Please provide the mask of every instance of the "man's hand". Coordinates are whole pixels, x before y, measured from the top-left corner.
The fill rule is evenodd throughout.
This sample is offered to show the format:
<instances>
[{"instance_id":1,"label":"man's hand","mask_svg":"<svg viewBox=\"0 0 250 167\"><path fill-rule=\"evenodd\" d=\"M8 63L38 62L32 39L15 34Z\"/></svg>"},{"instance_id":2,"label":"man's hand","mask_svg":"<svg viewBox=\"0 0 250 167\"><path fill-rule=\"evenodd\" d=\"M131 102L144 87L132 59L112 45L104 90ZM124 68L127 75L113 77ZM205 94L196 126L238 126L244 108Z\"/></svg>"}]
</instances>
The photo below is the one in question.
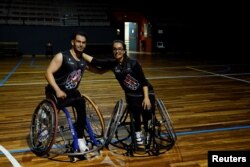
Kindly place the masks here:
<instances>
[{"instance_id":1,"label":"man's hand","mask_svg":"<svg viewBox=\"0 0 250 167\"><path fill-rule=\"evenodd\" d=\"M56 93L57 98L60 98L65 99L67 96L67 94L63 91L60 89L61 90L57 90Z\"/></svg>"}]
</instances>

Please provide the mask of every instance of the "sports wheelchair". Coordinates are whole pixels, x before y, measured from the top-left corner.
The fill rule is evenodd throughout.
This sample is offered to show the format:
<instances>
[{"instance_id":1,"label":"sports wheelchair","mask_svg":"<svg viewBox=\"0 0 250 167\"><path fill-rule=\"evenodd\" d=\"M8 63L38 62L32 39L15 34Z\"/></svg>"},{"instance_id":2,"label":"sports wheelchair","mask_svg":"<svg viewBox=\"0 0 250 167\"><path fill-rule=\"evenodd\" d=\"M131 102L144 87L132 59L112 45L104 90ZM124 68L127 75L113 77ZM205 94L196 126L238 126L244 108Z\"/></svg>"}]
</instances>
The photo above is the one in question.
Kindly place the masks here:
<instances>
[{"instance_id":1,"label":"sports wheelchair","mask_svg":"<svg viewBox=\"0 0 250 167\"><path fill-rule=\"evenodd\" d=\"M134 121L133 116L128 109L128 106L123 103L125 103L123 99L120 99L116 104L112 113L110 121L108 122L107 129L105 132L105 146L110 150L122 155L131 156L153 156L151 155L157 156L160 154L164 153L169 150L174 146L177 139L176 133L174 131L171 121L170 117L164 104L161 99L156 99L156 104L155 113L152 113L152 118L148 122L148 132L144 132L144 143L142 146L137 144L135 136L134 124L133 121Z\"/></svg>"},{"instance_id":2,"label":"sports wheelchair","mask_svg":"<svg viewBox=\"0 0 250 167\"><path fill-rule=\"evenodd\" d=\"M76 112L74 107L64 107L59 109L56 105L55 101L48 97L40 102L36 108L33 114L30 129L30 143L31 151L38 156L44 156L48 157L52 154L57 155L65 155L69 156L71 162L75 162L79 157L92 157L99 154L104 145L104 133L105 125L103 117L98 107L88 96L83 94L81 98L85 99L86 107L86 122L84 134L87 147L88 145L89 151L82 153L79 152L77 137L76 132L74 127L74 123L76 119ZM71 119L70 113L74 113Z\"/></svg>"}]
</instances>

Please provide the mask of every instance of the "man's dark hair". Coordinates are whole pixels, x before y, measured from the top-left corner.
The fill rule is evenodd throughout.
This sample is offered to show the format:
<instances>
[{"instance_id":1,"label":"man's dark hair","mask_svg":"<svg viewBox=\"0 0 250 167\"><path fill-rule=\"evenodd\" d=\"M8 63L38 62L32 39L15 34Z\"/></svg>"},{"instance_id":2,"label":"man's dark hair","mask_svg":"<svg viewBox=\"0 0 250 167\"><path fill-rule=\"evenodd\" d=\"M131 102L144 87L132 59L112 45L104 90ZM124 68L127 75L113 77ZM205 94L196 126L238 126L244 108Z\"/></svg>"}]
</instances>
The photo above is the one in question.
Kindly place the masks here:
<instances>
[{"instance_id":1,"label":"man's dark hair","mask_svg":"<svg viewBox=\"0 0 250 167\"><path fill-rule=\"evenodd\" d=\"M85 33L81 31L76 31L78 32L74 32L72 36L72 40L74 40L75 39L77 35L84 36L86 39L87 41L87 37L86 33Z\"/></svg>"}]
</instances>

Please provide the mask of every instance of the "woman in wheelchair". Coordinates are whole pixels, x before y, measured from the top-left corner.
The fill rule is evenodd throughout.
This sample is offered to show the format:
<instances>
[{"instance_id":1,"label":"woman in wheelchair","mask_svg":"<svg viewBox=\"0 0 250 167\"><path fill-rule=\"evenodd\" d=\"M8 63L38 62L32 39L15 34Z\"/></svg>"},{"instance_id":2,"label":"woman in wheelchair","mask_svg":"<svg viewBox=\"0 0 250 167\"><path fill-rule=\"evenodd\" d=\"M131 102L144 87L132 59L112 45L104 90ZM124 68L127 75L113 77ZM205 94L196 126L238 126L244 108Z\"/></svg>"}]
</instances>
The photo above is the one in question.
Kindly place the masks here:
<instances>
[{"instance_id":1,"label":"woman in wheelchair","mask_svg":"<svg viewBox=\"0 0 250 167\"><path fill-rule=\"evenodd\" d=\"M144 73L141 66L137 60L132 59L127 56L126 50L126 46L124 42L120 40L115 40L112 45L113 49L113 55L114 59L97 59L89 56L86 60L92 65L103 69L107 69L112 70L120 84L125 93L126 101L128 105L128 108L133 115L134 120L136 142L140 145L143 144L141 125L142 124L141 117L142 115L144 126L145 133L148 131L148 122L152 117L152 115L155 111L155 96L154 91L152 86L145 77Z\"/></svg>"},{"instance_id":2,"label":"woman in wheelchair","mask_svg":"<svg viewBox=\"0 0 250 167\"><path fill-rule=\"evenodd\" d=\"M46 71L45 77L48 82L48 85L45 90L47 97L55 97L51 99L56 100L57 107L62 108L60 107L71 106L75 107L77 115L77 119L75 123L75 127L78 139L78 143L80 152L83 152L89 150L85 143L84 136L85 121L86 119L85 102L83 98L81 98L81 94L78 89L78 87L82 78L83 74L86 68L92 72L99 73L88 65L84 58L85 53L83 53L86 46L86 36L83 32L78 32L73 35L71 42L72 48L67 51L57 53L53 58L50 63Z\"/></svg>"}]
</instances>

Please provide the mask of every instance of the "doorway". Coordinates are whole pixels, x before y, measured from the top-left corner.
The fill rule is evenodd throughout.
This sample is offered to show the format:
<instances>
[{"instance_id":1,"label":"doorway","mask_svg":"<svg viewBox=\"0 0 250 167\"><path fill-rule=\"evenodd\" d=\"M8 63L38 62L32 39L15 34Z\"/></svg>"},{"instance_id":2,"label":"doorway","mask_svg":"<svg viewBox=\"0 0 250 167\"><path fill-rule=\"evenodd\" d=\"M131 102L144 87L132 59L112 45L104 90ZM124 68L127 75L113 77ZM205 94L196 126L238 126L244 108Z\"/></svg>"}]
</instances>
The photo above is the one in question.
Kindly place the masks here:
<instances>
[{"instance_id":1,"label":"doorway","mask_svg":"<svg viewBox=\"0 0 250 167\"><path fill-rule=\"evenodd\" d=\"M125 32L124 36L126 47L127 45L127 50L130 51L138 51L138 24L135 22L126 22L124 23L125 28Z\"/></svg>"}]
</instances>

